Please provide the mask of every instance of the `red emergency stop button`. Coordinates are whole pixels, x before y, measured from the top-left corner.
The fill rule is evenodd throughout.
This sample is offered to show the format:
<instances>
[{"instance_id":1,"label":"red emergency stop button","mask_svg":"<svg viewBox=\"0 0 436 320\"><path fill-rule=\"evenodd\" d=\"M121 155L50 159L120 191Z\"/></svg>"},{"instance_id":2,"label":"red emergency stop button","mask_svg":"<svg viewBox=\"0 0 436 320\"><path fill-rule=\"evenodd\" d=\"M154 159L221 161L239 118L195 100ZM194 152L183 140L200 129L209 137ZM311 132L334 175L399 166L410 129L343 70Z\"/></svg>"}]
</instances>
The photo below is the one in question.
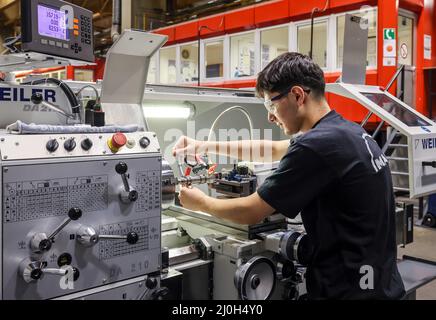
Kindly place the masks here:
<instances>
[{"instance_id":1,"label":"red emergency stop button","mask_svg":"<svg viewBox=\"0 0 436 320\"><path fill-rule=\"evenodd\" d=\"M112 152L116 153L121 148L127 144L127 138L125 135L125 134L118 132L113 135L111 139L108 140L108 145Z\"/></svg>"}]
</instances>

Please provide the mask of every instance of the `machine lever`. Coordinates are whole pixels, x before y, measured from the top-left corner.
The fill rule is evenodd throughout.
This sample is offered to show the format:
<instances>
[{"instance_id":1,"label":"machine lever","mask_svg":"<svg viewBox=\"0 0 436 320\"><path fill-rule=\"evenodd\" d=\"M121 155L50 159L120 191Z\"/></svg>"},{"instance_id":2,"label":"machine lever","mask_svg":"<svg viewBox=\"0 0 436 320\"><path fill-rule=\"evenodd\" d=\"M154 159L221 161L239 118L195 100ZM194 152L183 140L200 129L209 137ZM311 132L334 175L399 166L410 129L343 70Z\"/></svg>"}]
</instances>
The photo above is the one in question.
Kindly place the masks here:
<instances>
[{"instance_id":1,"label":"machine lever","mask_svg":"<svg viewBox=\"0 0 436 320\"><path fill-rule=\"evenodd\" d=\"M52 232L47 237L46 233L38 233L33 236L30 244L31 248L34 253L40 253L45 252L50 250L56 236L62 229L72 221L78 220L82 215L82 211L78 208L71 208L68 213L68 217Z\"/></svg>"},{"instance_id":2,"label":"machine lever","mask_svg":"<svg viewBox=\"0 0 436 320\"><path fill-rule=\"evenodd\" d=\"M128 180L127 174L128 167L126 163L124 162L120 162L116 165L115 169L118 174L120 174L123 182L124 190L121 190L120 194L120 198L123 203L130 203L135 202L138 198L138 193L134 188L130 187Z\"/></svg>"},{"instance_id":3,"label":"machine lever","mask_svg":"<svg viewBox=\"0 0 436 320\"><path fill-rule=\"evenodd\" d=\"M423 161L422 164L423 167L430 166L428 167L436 168L436 161Z\"/></svg>"},{"instance_id":4,"label":"machine lever","mask_svg":"<svg viewBox=\"0 0 436 320\"><path fill-rule=\"evenodd\" d=\"M132 245L137 243L139 239L138 234L134 232L130 232L125 235L100 235L93 227L87 226L81 226L76 233L76 238L78 242L85 246L90 247L96 244L101 240L125 240L127 243Z\"/></svg>"},{"instance_id":5,"label":"machine lever","mask_svg":"<svg viewBox=\"0 0 436 320\"><path fill-rule=\"evenodd\" d=\"M73 281L75 281L79 278L80 274L79 270L76 267L66 266L66 268L47 268L47 261L34 261L29 258L26 258L20 263L19 272L25 282L29 283L37 281L42 279L45 274L60 276L66 276L71 269L73 273Z\"/></svg>"}]
</instances>

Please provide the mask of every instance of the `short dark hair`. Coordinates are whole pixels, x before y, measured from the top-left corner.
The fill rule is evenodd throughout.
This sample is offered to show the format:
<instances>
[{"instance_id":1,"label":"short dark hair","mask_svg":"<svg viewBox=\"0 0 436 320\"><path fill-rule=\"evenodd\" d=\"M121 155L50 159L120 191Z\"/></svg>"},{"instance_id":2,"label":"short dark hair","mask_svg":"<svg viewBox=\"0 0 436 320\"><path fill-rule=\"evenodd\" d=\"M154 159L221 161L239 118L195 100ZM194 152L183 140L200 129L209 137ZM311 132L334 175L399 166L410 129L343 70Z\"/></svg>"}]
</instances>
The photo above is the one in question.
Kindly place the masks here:
<instances>
[{"instance_id":1,"label":"short dark hair","mask_svg":"<svg viewBox=\"0 0 436 320\"><path fill-rule=\"evenodd\" d=\"M257 95L263 97L265 92L282 92L293 86L301 86L310 89L316 99L319 99L325 95L325 80L323 71L315 62L306 55L295 52L288 52L282 54L268 64L258 75L256 87Z\"/></svg>"}]
</instances>

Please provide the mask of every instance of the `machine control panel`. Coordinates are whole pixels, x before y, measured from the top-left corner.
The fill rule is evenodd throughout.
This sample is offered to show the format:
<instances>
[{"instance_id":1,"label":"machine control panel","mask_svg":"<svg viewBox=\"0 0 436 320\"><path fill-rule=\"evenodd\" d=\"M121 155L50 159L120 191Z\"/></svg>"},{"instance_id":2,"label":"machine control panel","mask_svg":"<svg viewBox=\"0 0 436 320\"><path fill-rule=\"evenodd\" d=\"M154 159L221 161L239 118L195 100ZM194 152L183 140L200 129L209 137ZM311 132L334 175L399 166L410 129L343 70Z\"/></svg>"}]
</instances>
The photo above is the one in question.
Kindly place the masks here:
<instances>
[{"instance_id":1,"label":"machine control panel","mask_svg":"<svg viewBox=\"0 0 436 320\"><path fill-rule=\"evenodd\" d=\"M157 140L151 132L138 132L130 134L42 135L0 135L0 188L2 227L1 257L3 262L0 278L1 299L49 299L75 294L94 288L104 288L125 280L153 273L160 270L161 260L161 182L162 160ZM108 145L114 137L123 141L134 140L135 144L130 149L127 143L114 152ZM145 136L151 141L147 149L142 147L139 142Z\"/></svg>"},{"instance_id":2,"label":"machine control panel","mask_svg":"<svg viewBox=\"0 0 436 320\"><path fill-rule=\"evenodd\" d=\"M145 153L160 153L160 148L157 139L154 133L146 132L136 132L132 133L84 134L68 134L62 135L58 134L48 135L12 135L8 134L0 135L0 141L1 157L2 161L33 159L53 158L76 157L110 155L121 154L119 155Z\"/></svg>"},{"instance_id":3,"label":"machine control panel","mask_svg":"<svg viewBox=\"0 0 436 320\"><path fill-rule=\"evenodd\" d=\"M93 29L92 12L71 3L58 0L21 0L22 24L22 45L23 51L30 51L91 62L94 62L93 35Z\"/></svg>"}]
</instances>

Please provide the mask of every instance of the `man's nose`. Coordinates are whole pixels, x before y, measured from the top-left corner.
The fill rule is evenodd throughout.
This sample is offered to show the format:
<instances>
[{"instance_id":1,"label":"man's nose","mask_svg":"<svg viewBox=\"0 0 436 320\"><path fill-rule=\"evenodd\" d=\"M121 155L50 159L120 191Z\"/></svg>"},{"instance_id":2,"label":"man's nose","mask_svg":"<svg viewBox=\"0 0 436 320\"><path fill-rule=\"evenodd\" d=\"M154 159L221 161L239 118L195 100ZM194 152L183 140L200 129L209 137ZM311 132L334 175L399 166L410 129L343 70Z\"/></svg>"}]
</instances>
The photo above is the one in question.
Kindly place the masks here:
<instances>
[{"instance_id":1,"label":"man's nose","mask_svg":"<svg viewBox=\"0 0 436 320\"><path fill-rule=\"evenodd\" d=\"M274 123L276 119L276 118L273 114L268 112L268 120L269 122Z\"/></svg>"}]
</instances>

